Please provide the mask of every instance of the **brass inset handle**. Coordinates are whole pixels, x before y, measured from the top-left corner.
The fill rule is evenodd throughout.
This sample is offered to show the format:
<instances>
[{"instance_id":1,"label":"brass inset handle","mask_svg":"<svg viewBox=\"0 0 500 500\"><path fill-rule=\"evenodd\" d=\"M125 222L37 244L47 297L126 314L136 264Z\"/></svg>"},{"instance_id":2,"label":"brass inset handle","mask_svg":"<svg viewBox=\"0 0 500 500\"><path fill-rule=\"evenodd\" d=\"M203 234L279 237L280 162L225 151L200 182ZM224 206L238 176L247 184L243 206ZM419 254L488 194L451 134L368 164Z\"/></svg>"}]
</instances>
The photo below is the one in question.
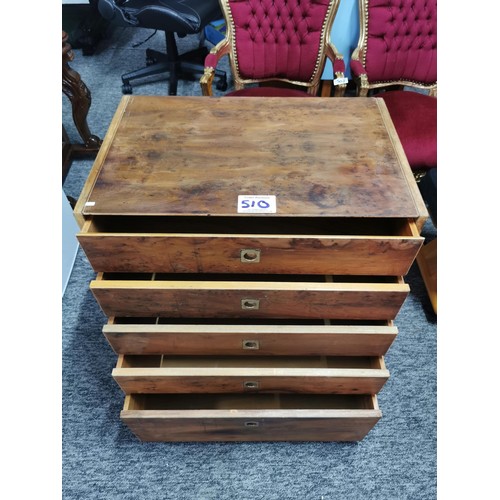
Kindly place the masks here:
<instances>
[{"instance_id":1,"label":"brass inset handle","mask_svg":"<svg viewBox=\"0 0 500 500\"><path fill-rule=\"evenodd\" d=\"M255 428L259 426L259 422L253 421L246 421L244 425L249 428Z\"/></svg>"},{"instance_id":2,"label":"brass inset handle","mask_svg":"<svg viewBox=\"0 0 500 500\"><path fill-rule=\"evenodd\" d=\"M259 341L255 340L243 340L242 345L243 349L256 350L257 350L260 348Z\"/></svg>"},{"instance_id":3,"label":"brass inset handle","mask_svg":"<svg viewBox=\"0 0 500 500\"><path fill-rule=\"evenodd\" d=\"M256 381L245 381L243 384L244 388L246 389L250 389L254 390L259 388L259 383Z\"/></svg>"},{"instance_id":4,"label":"brass inset handle","mask_svg":"<svg viewBox=\"0 0 500 500\"><path fill-rule=\"evenodd\" d=\"M240 258L241 262L250 263L256 263L260 262L260 255L261 251L258 249L242 249L240 252Z\"/></svg>"},{"instance_id":5,"label":"brass inset handle","mask_svg":"<svg viewBox=\"0 0 500 500\"><path fill-rule=\"evenodd\" d=\"M259 299L241 299L241 308L245 310L258 310L260 301Z\"/></svg>"}]
</instances>

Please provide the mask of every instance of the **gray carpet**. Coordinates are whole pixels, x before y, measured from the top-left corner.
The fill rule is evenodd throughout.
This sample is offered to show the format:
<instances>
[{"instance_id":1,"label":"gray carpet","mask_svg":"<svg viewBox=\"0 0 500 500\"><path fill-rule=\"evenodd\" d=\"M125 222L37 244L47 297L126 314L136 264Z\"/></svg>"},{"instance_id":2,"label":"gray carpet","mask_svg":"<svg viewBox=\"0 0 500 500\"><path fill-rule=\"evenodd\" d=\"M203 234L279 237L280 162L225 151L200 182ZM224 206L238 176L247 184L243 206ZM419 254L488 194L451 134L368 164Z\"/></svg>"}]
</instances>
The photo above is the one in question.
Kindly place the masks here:
<instances>
[{"instance_id":1,"label":"gray carpet","mask_svg":"<svg viewBox=\"0 0 500 500\"><path fill-rule=\"evenodd\" d=\"M383 417L363 441L356 443L140 443L118 418L125 397L110 375L117 359L100 331L106 320L87 287L95 275L80 249L62 302L63 320L62 336L63 388L62 412L63 422L63 498L69 500L111 499L130 500L168 499L183 500L261 500L382 499L436 499L436 320L417 267L413 266L406 279L412 289L396 320L400 333L386 356L386 364L392 375L378 396ZM92 93L92 106L87 118L91 131L103 138L122 95L120 74L143 66L145 46L154 46L162 50L163 40L159 32L143 46L132 48L133 44L146 38L151 31L117 28L99 44L96 54L85 57L77 49L71 66L80 73ZM63 189L67 195L78 198L93 161L74 161ZM164 80L137 87L134 94L167 95L167 89ZM68 104L63 96L63 122L74 141L79 139L72 126ZM179 95L200 95L198 82L179 83ZM434 226L428 220L423 233L429 240L437 235ZM192 36L182 40L181 49L197 42Z\"/></svg>"}]
</instances>

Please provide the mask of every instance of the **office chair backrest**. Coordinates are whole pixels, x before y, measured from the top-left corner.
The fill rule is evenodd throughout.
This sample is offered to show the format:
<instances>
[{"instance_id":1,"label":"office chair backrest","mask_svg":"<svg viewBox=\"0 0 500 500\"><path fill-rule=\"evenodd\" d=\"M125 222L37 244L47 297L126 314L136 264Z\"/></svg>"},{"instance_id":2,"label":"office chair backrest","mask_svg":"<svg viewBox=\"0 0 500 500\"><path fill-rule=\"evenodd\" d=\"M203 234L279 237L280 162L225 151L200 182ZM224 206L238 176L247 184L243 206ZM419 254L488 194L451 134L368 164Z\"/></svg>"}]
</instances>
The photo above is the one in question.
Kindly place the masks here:
<instances>
[{"instance_id":1,"label":"office chair backrest","mask_svg":"<svg viewBox=\"0 0 500 500\"><path fill-rule=\"evenodd\" d=\"M103 18L109 21L118 26L136 26L140 23L135 16L124 7L121 7L116 3L120 4L125 2L115 2L115 0L98 0L98 8L99 12Z\"/></svg>"},{"instance_id":2,"label":"office chair backrest","mask_svg":"<svg viewBox=\"0 0 500 500\"><path fill-rule=\"evenodd\" d=\"M99 0L98 9L103 18L119 26L132 26L171 32L174 32L181 36L200 32L208 21L216 20L221 16L220 6L218 0L133 0L129 1L123 0Z\"/></svg>"}]
</instances>

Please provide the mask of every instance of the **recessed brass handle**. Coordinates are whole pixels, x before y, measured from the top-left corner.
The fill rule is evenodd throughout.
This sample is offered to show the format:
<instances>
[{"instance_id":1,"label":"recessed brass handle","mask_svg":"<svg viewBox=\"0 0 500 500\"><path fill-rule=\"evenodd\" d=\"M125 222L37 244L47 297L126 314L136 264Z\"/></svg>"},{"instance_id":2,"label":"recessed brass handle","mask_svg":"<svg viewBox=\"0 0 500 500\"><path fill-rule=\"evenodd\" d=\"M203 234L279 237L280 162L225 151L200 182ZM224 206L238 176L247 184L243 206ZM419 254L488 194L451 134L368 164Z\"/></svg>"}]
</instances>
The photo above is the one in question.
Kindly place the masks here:
<instances>
[{"instance_id":1,"label":"recessed brass handle","mask_svg":"<svg viewBox=\"0 0 500 500\"><path fill-rule=\"evenodd\" d=\"M250 263L256 263L260 262L260 255L261 251L258 249L242 249L240 252L240 258L241 262Z\"/></svg>"},{"instance_id":2,"label":"recessed brass handle","mask_svg":"<svg viewBox=\"0 0 500 500\"><path fill-rule=\"evenodd\" d=\"M243 349L258 350L260 347L259 341L255 340L243 340L242 345Z\"/></svg>"},{"instance_id":3,"label":"recessed brass handle","mask_svg":"<svg viewBox=\"0 0 500 500\"><path fill-rule=\"evenodd\" d=\"M259 422L253 421L246 421L244 425L249 428L255 428L259 426Z\"/></svg>"},{"instance_id":4,"label":"recessed brass handle","mask_svg":"<svg viewBox=\"0 0 500 500\"><path fill-rule=\"evenodd\" d=\"M241 302L241 308L245 310L258 310L260 301L259 299L242 299Z\"/></svg>"},{"instance_id":5,"label":"recessed brass handle","mask_svg":"<svg viewBox=\"0 0 500 500\"><path fill-rule=\"evenodd\" d=\"M259 388L259 383L255 381L245 381L243 384L244 388L246 389L250 389L254 390Z\"/></svg>"}]
</instances>

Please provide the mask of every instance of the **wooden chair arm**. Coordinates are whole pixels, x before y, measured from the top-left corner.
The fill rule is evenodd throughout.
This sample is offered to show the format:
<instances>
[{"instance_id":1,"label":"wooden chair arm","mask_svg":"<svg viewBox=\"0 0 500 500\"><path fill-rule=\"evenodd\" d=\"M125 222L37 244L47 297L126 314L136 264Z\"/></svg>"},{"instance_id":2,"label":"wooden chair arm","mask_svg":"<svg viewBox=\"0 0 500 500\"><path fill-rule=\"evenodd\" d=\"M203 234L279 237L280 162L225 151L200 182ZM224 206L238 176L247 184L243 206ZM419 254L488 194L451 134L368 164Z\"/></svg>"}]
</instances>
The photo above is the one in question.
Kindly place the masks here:
<instances>
[{"instance_id":1,"label":"wooden chair arm","mask_svg":"<svg viewBox=\"0 0 500 500\"><path fill-rule=\"evenodd\" d=\"M345 79L345 65L343 57L332 42L327 42L326 55L330 60L332 64L334 76L334 81L337 79ZM345 93L347 82L336 85L334 83L334 97L343 97Z\"/></svg>"},{"instance_id":2,"label":"wooden chair arm","mask_svg":"<svg viewBox=\"0 0 500 500\"><path fill-rule=\"evenodd\" d=\"M363 54L362 50L358 46L353 53L351 58L350 65L353 78L356 83L357 91L357 95L363 97L367 97L369 89L369 85L368 76L362 62Z\"/></svg>"},{"instance_id":3,"label":"wooden chair arm","mask_svg":"<svg viewBox=\"0 0 500 500\"><path fill-rule=\"evenodd\" d=\"M200 83L203 96L213 96L212 84L215 74L215 70L220 59L230 53L230 44L228 39L224 38L214 47L210 51L205 60L205 66L204 73L200 80Z\"/></svg>"}]
</instances>

